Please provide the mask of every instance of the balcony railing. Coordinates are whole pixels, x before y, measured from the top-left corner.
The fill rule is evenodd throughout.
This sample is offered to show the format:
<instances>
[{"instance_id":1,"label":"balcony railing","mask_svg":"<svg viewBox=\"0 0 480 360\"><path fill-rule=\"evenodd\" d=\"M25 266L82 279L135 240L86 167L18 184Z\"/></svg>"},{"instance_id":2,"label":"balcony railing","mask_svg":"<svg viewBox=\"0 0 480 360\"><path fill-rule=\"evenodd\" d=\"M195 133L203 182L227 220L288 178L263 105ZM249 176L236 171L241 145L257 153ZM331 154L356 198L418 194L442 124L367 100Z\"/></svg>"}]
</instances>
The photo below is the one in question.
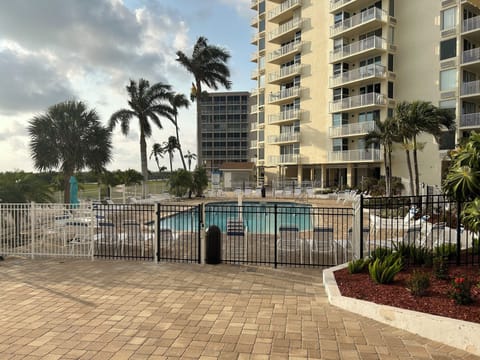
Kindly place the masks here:
<instances>
[{"instance_id":1,"label":"balcony railing","mask_svg":"<svg viewBox=\"0 0 480 360\"><path fill-rule=\"evenodd\" d=\"M472 113L468 114L462 114L460 120L460 127L480 127L480 113Z\"/></svg>"},{"instance_id":2,"label":"balcony railing","mask_svg":"<svg viewBox=\"0 0 480 360\"><path fill-rule=\"evenodd\" d=\"M268 124L273 124L285 122L289 121L300 120L301 114L301 110L297 109L293 109L291 110L283 111L279 113L269 115L268 120Z\"/></svg>"},{"instance_id":3,"label":"balcony railing","mask_svg":"<svg viewBox=\"0 0 480 360\"><path fill-rule=\"evenodd\" d=\"M268 62L272 62L286 55L295 51L299 51L302 44L303 43L299 40L296 41L283 46L280 48L268 54Z\"/></svg>"},{"instance_id":4,"label":"balcony railing","mask_svg":"<svg viewBox=\"0 0 480 360\"><path fill-rule=\"evenodd\" d=\"M264 107L263 105L251 105L250 113L255 113L261 111L263 111Z\"/></svg>"},{"instance_id":5,"label":"balcony railing","mask_svg":"<svg viewBox=\"0 0 480 360\"><path fill-rule=\"evenodd\" d=\"M295 64L281 68L281 70L277 72L271 73L269 75L269 82L271 83L293 76L297 75L301 73L302 65L303 64Z\"/></svg>"},{"instance_id":6,"label":"balcony railing","mask_svg":"<svg viewBox=\"0 0 480 360\"><path fill-rule=\"evenodd\" d=\"M386 67L382 65L376 64L372 64L370 65L364 66L353 70L335 75L330 78L330 87L336 87L346 83L354 82L355 81L373 77L386 77Z\"/></svg>"},{"instance_id":7,"label":"balcony railing","mask_svg":"<svg viewBox=\"0 0 480 360\"><path fill-rule=\"evenodd\" d=\"M257 6L259 2L259 0L251 0L251 9L255 9Z\"/></svg>"},{"instance_id":8,"label":"balcony railing","mask_svg":"<svg viewBox=\"0 0 480 360\"><path fill-rule=\"evenodd\" d=\"M387 14L384 10L374 7L369 9L351 17L340 22L330 27L330 36L335 36L343 32L373 20L383 21L386 22L388 18Z\"/></svg>"},{"instance_id":9,"label":"balcony railing","mask_svg":"<svg viewBox=\"0 0 480 360\"><path fill-rule=\"evenodd\" d=\"M288 0L284 2L279 6L270 11L269 12L267 18L269 20L271 20L277 17L283 13L290 10L296 6L301 5L302 1L300 0Z\"/></svg>"},{"instance_id":10,"label":"balcony railing","mask_svg":"<svg viewBox=\"0 0 480 360\"><path fill-rule=\"evenodd\" d=\"M480 92L480 80L476 80L476 81L467 82L462 84L461 93L461 95L472 95L479 94Z\"/></svg>"},{"instance_id":11,"label":"balcony railing","mask_svg":"<svg viewBox=\"0 0 480 360\"><path fill-rule=\"evenodd\" d=\"M336 101L330 103L330 112L336 112L346 110L352 108L356 108L368 106L373 106L377 105L382 106L387 104L387 100L386 96L380 93L366 93L368 94L359 95L346 98Z\"/></svg>"},{"instance_id":12,"label":"balcony railing","mask_svg":"<svg viewBox=\"0 0 480 360\"><path fill-rule=\"evenodd\" d=\"M294 87L293 87L286 89L284 89L280 91L275 93L271 93L269 96L269 102L271 103L275 103L283 100L289 98L295 97L299 97L300 96L301 88L298 86Z\"/></svg>"},{"instance_id":13,"label":"balcony railing","mask_svg":"<svg viewBox=\"0 0 480 360\"><path fill-rule=\"evenodd\" d=\"M338 137L358 135L366 134L376 129L375 121L368 121L366 122L362 122L350 124L345 125L336 127L329 127L329 137Z\"/></svg>"},{"instance_id":14,"label":"balcony railing","mask_svg":"<svg viewBox=\"0 0 480 360\"><path fill-rule=\"evenodd\" d=\"M292 142L299 142L300 140L300 133L298 132L285 132L287 133L282 133L279 135L268 136L268 143L271 144L281 143Z\"/></svg>"},{"instance_id":15,"label":"balcony railing","mask_svg":"<svg viewBox=\"0 0 480 360\"><path fill-rule=\"evenodd\" d=\"M475 62L480 60L480 48L475 48L463 52L462 57L462 63L464 64L472 62Z\"/></svg>"},{"instance_id":16,"label":"balcony railing","mask_svg":"<svg viewBox=\"0 0 480 360\"><path fill-rule=\"evenodd\" d=\"M387 49L387 44L386 40L380 37L376 36L372 36L367 38L344 46L331 52L330 57L331 62L363 52L368 50L377 49Z\"/></svg>"},{"instance_id":17,"label":"balcony railing","mask_svg":"<svg viewBox=\"0 0 480 360\"><path fill-rule=\"evenodd\" d=\"M300 158L301 158L299 154L285 154L281 155L275 156L270 156L269 158L269 162L271 165L292 164L297 164L300 162Z\"/></svg>"},{"instance_id":18,"label":"balcony railing","mask_svg":"<svg viewBox=\"0 0 480 360\"><path fill-rule=\"evenodd\" d=\"M268 40L271 41L291 31L300 27L302 26L303 20L302 18L295 18L281 25L276 29L272 31L268 34Z\"/></svg>"},{"instance_id":19,"label":"balcony railing","mask_svg":"<svg viewBox=\"0 0 480 360\"><path fill-rule=\"evenodd\" d=\"M377 149L370 149L368 150L356 150L338 151L334 151L328 152L328 162L347 162L370 161L382 161L382 156L381 151Z\"/></svg>"},{"instance_id":20,"label":"balcony railing","mask_svg":"<svg viewBox=\"0 0 480 360\"><path fill-rule=\"evenodd\" d=\"M475 30L480 29L480 16L477 16L472 18L466 19L463 22L462 32L467 32Z\"/></svg>"},{"instance_id":21,"label":"balcony railing","mask_svg":"<svg viewBox=\"0 0 480 360\"><path fill-rule=\"evenodd\" d=\"M334 11L341 7L345 4L350 2L353 0L330 0L330 12Z\"/></svg>"},{"instance_id":22,"label":"balcony railing","mask_svg":"<svg viewBox=\"0 0 480 360\"><path fill-rule=\"evenodd\" d=\"M257 140L251 140L250 143L250 148L257 148L257 144L258 144Z\"/></svg>"}]
</instances>

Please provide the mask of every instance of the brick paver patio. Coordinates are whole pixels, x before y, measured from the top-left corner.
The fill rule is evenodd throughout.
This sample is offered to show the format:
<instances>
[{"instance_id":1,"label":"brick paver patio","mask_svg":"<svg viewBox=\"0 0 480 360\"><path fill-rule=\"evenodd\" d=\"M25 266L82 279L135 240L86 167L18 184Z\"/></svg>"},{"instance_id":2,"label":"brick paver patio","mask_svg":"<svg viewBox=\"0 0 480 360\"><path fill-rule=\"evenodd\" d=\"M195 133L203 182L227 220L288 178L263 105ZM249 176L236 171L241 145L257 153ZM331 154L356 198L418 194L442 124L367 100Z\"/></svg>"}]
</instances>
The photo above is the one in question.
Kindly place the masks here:
<instances>
[{"instance_id":1,"label":"brick paver patio","mask_svg":"<svg viewBox=\"0 0 480 360\"><path fill-rule=\"evenodd\" d=\"M156 264L152 263L48 259L29 260L9 258L0 263L0 359L160 359L173 358L230 359L295 359L299 358L346 359L475 359L478 357L338 309L328 304L321 282L321 270L274 269L224 265Z\"/></svg>"}]
</instances>

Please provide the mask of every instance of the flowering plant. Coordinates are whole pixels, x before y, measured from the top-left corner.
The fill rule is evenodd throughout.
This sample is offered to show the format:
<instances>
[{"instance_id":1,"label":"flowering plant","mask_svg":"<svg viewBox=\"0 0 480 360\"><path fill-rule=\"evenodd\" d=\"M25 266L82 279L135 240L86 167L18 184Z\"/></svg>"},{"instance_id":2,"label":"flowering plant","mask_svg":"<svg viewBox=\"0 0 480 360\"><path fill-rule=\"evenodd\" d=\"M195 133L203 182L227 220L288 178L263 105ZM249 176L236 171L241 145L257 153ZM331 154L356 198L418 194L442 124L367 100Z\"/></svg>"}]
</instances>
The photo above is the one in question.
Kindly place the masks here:
<instances>
[{"instance_id":1,"label":"flowering plant","mask_svg":"<svg viewBox=\"0 0 480 360\"><path fill-rule=\"evenodd\" d=\"M471 290L473 283L469 280L464 277L457 277L453 280L452 285L453 289L450 292L450 297L457 303L455 304L463 305L471 303L473 301L472 297Z\"/></svg>"}]
</instances>

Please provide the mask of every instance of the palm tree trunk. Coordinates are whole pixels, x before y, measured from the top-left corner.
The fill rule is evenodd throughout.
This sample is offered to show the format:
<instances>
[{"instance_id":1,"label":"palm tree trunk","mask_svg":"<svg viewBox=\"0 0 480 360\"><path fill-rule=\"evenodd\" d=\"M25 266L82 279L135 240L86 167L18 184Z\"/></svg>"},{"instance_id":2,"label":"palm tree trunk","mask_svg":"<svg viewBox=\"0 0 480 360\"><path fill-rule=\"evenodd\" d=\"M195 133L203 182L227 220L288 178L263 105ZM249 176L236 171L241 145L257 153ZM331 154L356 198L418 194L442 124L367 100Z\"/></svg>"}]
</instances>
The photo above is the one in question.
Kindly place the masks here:
<instances>
[{"instance_id":1,"label":"palm tree trunk","mask_svg":"<svg viewBox=\"0 0 480 360\"><path fill-rule=\"evenodd\" d=\"M392 187L392 157L391 159L392 150L390 147L388 153L389 172L389 179L390 195L391 195L393 190Z\"/></svg>"},{"instance_id":2,"label":"palm tree trunk","mask_svg":"<svg viewBox=\"0 0 480 360\"><path fill-rule=\"evenodd\" d=\"M196 88L197 90L196 95L197 127L197 155L198 163L201 164L203 163L202 153L201 148L202 136L201 138L202 132L201 120L200 113L200 106L199 102L202 94L201 83L198 79L195 79L196 83Z\"/></svg>"},{"instance_id":3,"label":"palm tree trunk","mask_svg":"<svg viewBox=\"0 0 480 360\"><path fill-rule=\"evenodd\" d=\"M70 177L74 174L69 171L65 171L64 174L64 180L63 178L64 186L64 202L65 204L69 204L70 202Z\"/></svg>"},{"instance_id":4,"label":"palm tree trunk","mask_svg":"<svg viewBox=\"0 0 480 360\"><path fill-rule=\"evenodd\" d=\"M410 156L410 152L408 148L408 144L406 140L404 140L405 149L407 165L409 176L410 193L413 197L415 195L414 190L414 186L412 168Z\"/></svg>"},{"instance_id":5,"label":"palm tree trunk","mask_svg":"<svg viewBox=\"0 0 480 360\"><path fill-rule=\"evenodd\" d=\"M148 179L148 171L147 158L146 143L145 136L142 128L140 131L140 141L141 163L141 169L143 177L142 192L142 198L146 198L147 193Z\"/></svg>"},{"instance_id":6,"label":"palm tree trunk","mask_svg":"<svg viewBox=\"0 0 480 360\"><path fill-rule=\"evenodd\" d=\"M169 156L170 166L171 173L173 173L173 167L172 163L173 159L173 152L169 152Z\"/></svg>"},{"instance_id":7,"label":"palm tree trunk","mask_svg":"<svg viewBox=\"0 0 480 360\"><path fill-rule=\"evenodd\" d=\"M418 196L419 194L419 174L417 152L417 146L416 137L414 137L413 140L414 145L413 150L414 173L415 179L415 196Z\"/></svg>"},{"instance_id":8,"label":"palm tree trunk","mask_svg":"<svg viewBox=\"0 0 480 360\"><path fill-rule=\"evenodd\" d=\"M183 155L182 149L181 148L181 144L179 138L179 132L177 120L177 115L175 115L175 124L176 134L178 145L178 149L180 153L181 159L183 164L184 170L187 170L185 161Z\"/></svg>"},{"instance_id":9,"label":"palm tree trunk","mask_svg":"<svg viewBox=\"0 0 480 360\"><path fill-rule=\"evenodd\" d=\"M385 186L386 196L390 198L391 192L389 181L389 175L390 169L389 171L390 165L388 162L387 155L387 150L384 146L384 159L385 177Z\"/></svg>"}]
</instances>

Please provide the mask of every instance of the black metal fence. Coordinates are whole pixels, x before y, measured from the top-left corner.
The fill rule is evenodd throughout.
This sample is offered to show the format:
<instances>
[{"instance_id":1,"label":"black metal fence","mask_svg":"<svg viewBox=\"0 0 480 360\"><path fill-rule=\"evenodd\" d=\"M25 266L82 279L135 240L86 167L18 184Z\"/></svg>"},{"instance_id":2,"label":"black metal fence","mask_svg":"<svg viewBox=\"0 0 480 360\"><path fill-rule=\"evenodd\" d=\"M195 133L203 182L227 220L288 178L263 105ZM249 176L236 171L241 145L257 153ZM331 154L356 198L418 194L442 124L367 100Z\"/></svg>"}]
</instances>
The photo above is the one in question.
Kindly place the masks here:
<instances>
[{"instance_id":1,"label":"black metal fence","mask_svg":"<svg viewBox=\"0 0 480 360\"><path fill-rule=\"evenodd\" d=\"M479 236L463 226L461 211L463 205L454 201L443 195L427 195L412 197L370 198L360 197L360 204L355 216L359 219L358 231L358 240L352 247L357 258L372 255L379 248L402 252L409 264L421 264L432 261L436 257L441 257L459 265L479 264L480 253Z\"/></svg>"}]
</instances>

